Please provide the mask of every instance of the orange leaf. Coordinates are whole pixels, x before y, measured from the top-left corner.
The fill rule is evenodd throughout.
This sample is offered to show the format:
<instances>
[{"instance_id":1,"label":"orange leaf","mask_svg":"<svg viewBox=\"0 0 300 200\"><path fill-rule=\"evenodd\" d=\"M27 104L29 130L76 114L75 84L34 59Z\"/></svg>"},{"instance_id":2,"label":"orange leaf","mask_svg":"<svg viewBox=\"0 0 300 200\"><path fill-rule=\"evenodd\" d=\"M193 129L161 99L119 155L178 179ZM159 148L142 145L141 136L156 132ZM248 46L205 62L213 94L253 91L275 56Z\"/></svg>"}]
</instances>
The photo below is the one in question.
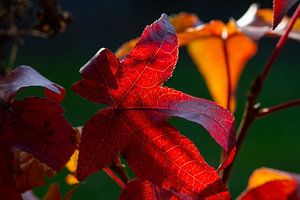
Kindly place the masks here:
<instances>
[{"instance_id":1,"label":"orange leaf","mask_svg":"<svg viewBox=\"0 0 300 200\"><path fill-rule=\"evenodd\" d=\"M77 167L77 163L79 151L77 150L76 149L68 162L67 161L66 167L70 172L74 173L76 171Z\"/></svg>"},{"instance_id":2,"label":"orange leaf","mask_svg":"<svg viewBox=\"0 0 300 200\"><path fill-rule=\"evenodd\" d=\"M299 182L296 180L299 180L299 175L294 174L273 169L265 168L261 168L254 171L250 177L248 183L247 190L240 195L239 200L254 200L258 199L269 200L275 199L288 200L299 200L300 198L299 194L297 194L297 190L299 190Z\"/></svg>"},{"instance_id":3,"label":"orange leaf","mask_svg":"<svg viewBox=\"0 0 300 200\"><path fill-rule=\"evenodd\" d=\"M188 28L195 27L201 24L202 23L196 15L194 14L183 12L180 13L175 15L171 15L169 18L171 24L173 25L176 32L179 33L186 31Z\"/></svg>"},{"instance_id":4,"label":"orange leaf","mask_svg":"<svg viewBox=\"0 0 300 200\"><path fill-rule=\"evenodd\" d=\"M77 179L75 175L71 174L68 174L65 178L65 180L68 185L72 185L79 184L80 183L78 179Z\"/></svg>"},{"instance_id":5,"label":"orange leaf","mask_svg":"<svg viewBox=\"0 0 300 200\"><path fill-rule=\"evenodd\" d=\"M117 50L115 54L116 56L117 57L121 59L123 58L131 51L138 41L139 38L136 38L131 40L127 42L126 42Z\"/></svg>"},{"instance_id":6,"label":"orange leaf","mask_svg":"<svg viewBox=\"0 0 300 200\"><path fill-rule=\"evenodd\" d=\"M77 169L77 165L79 152L80 151L76 150L75 151L68 162L67 161L66 167L71 173L67 175L65 179L67 184L70 185L78 184L79 182L79 181L74 174L75 173Z\"/></svg>"},{"instance_id":7,"label":"orange leaf","mask_svg":"<svg viewBox=\"0 0 300 200\"><path fill-rule=\"evenodd\" d=\"M208 24L203 26L192 31L194 36L198 34L198 39L189 43L188 50L190 55L196 64L199 70L202 74L215 101L219 104L229 109L233 112L235 109L235 93L240 75L243 70L246 63L256 52L257 47L256 44L242 33L238 31L232 22L226 25L219 21L213 21Z\"/></svg>"}]
</instances>

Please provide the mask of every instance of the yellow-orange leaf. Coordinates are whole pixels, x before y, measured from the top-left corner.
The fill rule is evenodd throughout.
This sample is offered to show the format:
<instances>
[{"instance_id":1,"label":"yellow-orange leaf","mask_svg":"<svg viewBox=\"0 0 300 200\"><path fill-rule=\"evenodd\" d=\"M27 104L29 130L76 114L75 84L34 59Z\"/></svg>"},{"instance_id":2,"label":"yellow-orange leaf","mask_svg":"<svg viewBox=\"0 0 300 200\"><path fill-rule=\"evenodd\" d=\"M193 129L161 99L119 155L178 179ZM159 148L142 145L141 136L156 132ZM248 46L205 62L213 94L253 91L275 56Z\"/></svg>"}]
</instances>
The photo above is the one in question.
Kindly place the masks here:
<instances>
[{"instance_id":1,"label":"yellow-orange leaf","mask_svg":"<svg viewBox=\"0 0 300 200\"><path fill-rule=\"evenodd\" d=\"M171 24L174 26L175 30L177 33L184 32L188 29L192 27L195 27L201 24L201 22L198 17L194 14L190 13L182 12L180 13L175 15L171 15L169 18Z\"/></svg>"},{"instance_id":2,"label":"yellow-orange leaf","mask_svg":"<svg viewBox=\"0 0 300 200\"><path fill-rule=\"evenodd\" d=\"M259 199L270 200L274 199L287 200L299 200L300 198L299 194L297 192L299 189L299 175L294 174L273 169L265 168L261 168L254 171L250 177L248 183L247 190L240 195L238 199L243 200L254 200Z\"/></svg>"},{"instance_id":3,"label":"yellow-orange leaf","mask_svg":"<svg viewBox=\"0 0 300 200\"><path fill-rule=\"evenodd\" d=\"M70 172L74 173L76 171L77 167L77 163L79 152L78 150L75 150L69 161L67 162L66 167Z\"/></svg>"},{"instance_id":4,"label":"yellow-orange leaf","mask_svg":"<svg viewBox=\"0 0 300 200\"><path fill-rule=\"evenodd\" d=\"M276 180L293 180L293 179L288 173L281 171L273 169L265 168L261 168L256 170L255 170L250 177L248 181L248 184L247 189L251 189L257 187L258 187L268 182Z\"/></svg>"},{"instance_id":5,"label":"yellow-orange leaf","mask_svg":"<svg viewBox=\"0 0 300 200\"><path fill-rule=\"evenodd\" d=\"M71 174L68 174L65 178L65 180L68 185L72 185L79 184L80 183L78 179L77 179L75 175Z\"/></svg>"},{"instance_id":6,"label":"yellow-orange leaf","mask_svg":"<svg viewBox=\"0 0 300 200\"><path fill-rule=\"evenodd\" d=\"M134 38L136 39L133 39L125 43L120 47L119 48L115 53L116 57L120 58L121 59L123 58L131 51L138 41L139 38Z\"/></svg>"},{"instance_id":7,"label":"yellow-orange leaf","mask_svg":"<svg viewBox=\"0 0 300 200\"><path fill-rule=\"evenodd\" d=\"M80 183L78 179L77 179L75 175L74 175L77 169L78 158L79 154L79 151L80 150L76 149L73 154L70 158L68 162L67 162L65 166L68 170L70 172L65 178L66 183L69 185L73 185L78 184ZM81 143L80 142L81 137L82 127L78 127L74 128L76 135L77 144Z\"/></svg>"},{"instance_id":8,"label":"yellow-orange leaf","mask_svg":"<svg viewBox=\"0 0 300 200\"><path fill-rule=\"evenodd\" d=\"M257 47L253 41L242 33L238 31L232 22L226 25L219 21L212 21L212 22L199 28L194 31L190 31L195 35L198 34L198 38L189 43L188 50L190 55L196 64L199 70L202 74L207 84L212 96L217 103L229 109L233 112L235 109L235 93L240 75L249 59L256 53Z\"/></svg>"}]
</instances>

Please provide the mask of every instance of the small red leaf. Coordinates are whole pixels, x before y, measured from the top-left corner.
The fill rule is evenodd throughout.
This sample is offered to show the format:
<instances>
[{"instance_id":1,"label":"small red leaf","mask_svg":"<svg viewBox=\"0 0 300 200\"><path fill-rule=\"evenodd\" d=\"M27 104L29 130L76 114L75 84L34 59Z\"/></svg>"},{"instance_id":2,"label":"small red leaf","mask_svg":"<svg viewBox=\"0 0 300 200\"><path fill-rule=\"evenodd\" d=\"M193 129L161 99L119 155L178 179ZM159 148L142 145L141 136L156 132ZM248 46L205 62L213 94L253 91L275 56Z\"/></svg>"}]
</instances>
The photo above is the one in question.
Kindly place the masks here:
<instances>
[{"instance_id":1,"label":"small red leaf","mask_svg":"<svg viewBox=\"0 0 300 200\"><path fill-rule=\"evenodd\" d=\"M8 74L2 79L0 79L0 99L6 102L11 102L12 100L20 89L33 86L39 86L44 87L60 95L64 89L48 80L36 71L30 67L28 66L20 66L18 67Z\"/></svg>"},{"instance_id":2,"label":"small red leaf","mask_svg":"<svg viewBox=\"0 0 300 200\"><path fill-rule=\"evenodd\" d=\"M146 28L136 45L131 51L121 62L107 49L101 49L80 71L84 79L78 82L73 86L73 90L83 97L98 103L103 103L111 106L101 110L86 123L83 129L79 151L79 156L77 174L79 179L83 179L93 173L111 164L119 154L123 155L138 177L149 180L154 184L173 193L179 193L197 198L212 197L210 198L229 199L229 194L215 170L206 163L193 143L181 134L165 120L173 116L181 117L202 125L219 144L231 155L235 148L234 120L231 113L212 102L187 95L179 91L161 86L164 82L170 78L178 58L178 44L176 34L167 17L163 15L159 20Z\"/></svg>"},{"instance_id":3,"label":"small red leaf","mask_svg":"<svg viewBox=\"0 0 300 200\"><path fill-rule=\"evenodd\" d=\"M32 68L27 66L21 66L8 73L0 79L0 155L1 159L0 164L0 173L5 175L1 176L0 185L0 199L21 199L20 193L37 186L45 183L44 177L47 173L47 169L42 167L40 161L57 171L61 169L75 150L76 142L76 135L71 125L63 116L63 111L59 104L54 100L62 99L64 95L64 89L48 80ZM16 94L20 89L33 86L40 86L46 88L45 93L53 100L34 97L25 99L21 101L15 101ZM34 156L33 162L25 163L18 163L18 159L14 164L13 153L15 150L21 150L30 153ZM35 160L36 157L39 161ZM51 175L53 174L51 169Z\"/></svg>"},{"instance_id":4,"label":"small red leaf","mask_svg":"<svg viewBox=\"0 0 300 200\"><path fill-rule=\"evenodd\" d=\"M279 23L280 23L282 19L287 13L290 8L298 2L298 0L273 0L273 14L274 12L273 19L273 29L275 29Z\"/></svg>"},{"instance_id":5,"label":"small red leaf","mask_svg":"<svg viewBox=\"0 0 300 200\"><path fill-rule=\"evenodd\" d=\"M46 163L49 166L57 171L61 169L75 150L76 140L74 131L68 121L63 118L62 114L63 110L58 103L50 101L46 99L33 97L18 102L14 102L5 113L6 117L2 127L1 133L2 135L1 140L5 141L12 148L18 148L24 151L31 153L42 162Z\"/></svg>"}]
</instances>

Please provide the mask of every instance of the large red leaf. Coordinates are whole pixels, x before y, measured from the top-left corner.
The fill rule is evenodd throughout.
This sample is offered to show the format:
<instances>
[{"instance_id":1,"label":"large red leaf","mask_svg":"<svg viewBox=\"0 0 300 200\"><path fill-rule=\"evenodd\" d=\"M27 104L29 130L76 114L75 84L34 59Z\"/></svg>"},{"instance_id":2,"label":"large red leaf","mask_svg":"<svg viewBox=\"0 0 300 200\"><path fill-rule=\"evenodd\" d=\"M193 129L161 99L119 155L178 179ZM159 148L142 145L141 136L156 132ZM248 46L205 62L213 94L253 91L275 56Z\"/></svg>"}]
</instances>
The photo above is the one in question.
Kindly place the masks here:
<instances>
[{"instance_id":1,"label":"large red leaf","mask_svg":"<svg viewBox=\"0 0 300 200\"><path fill-rule=\"evenodd\" d=\"M84 79L78 82L73 86L73 90L82 96L94 102L108 104L108 108L101 110L86 123L83 129L79 152L79 156L77 172L78 178L82 179L107 166L121 153L138 176L143 179L147 179L159 187L199 198L206 196L222 197L227 198L228 194L216 171L204 161L194 144L182 135L166 121L168 117L177 116L197 123L203 126L228 154L233 155L235 147L235 137L233 129L234 121L232 114L226 110L209 101L187 95L181 92L161 86L171 76L178 57L178 44L176 34L167 17L163 15L160 19L145 29L137 44L121 62L107 49L101 49L80 71Z\"/></svg>"},{"instance_id":2,"label":"large red leaf","mask_svg":"<svg viewBox=\"0 0 300 200\"><path fill-rule=\"evenodd\" d=\"M1 140L6 142L12 149L17 148L31 153L42 162L46 163L50 167L58 171L62 168L74 151L76 143L76 140L74 132L68 121L63 118L62 113L62 108L55 102L42 98L32 97L21 101L15 102L6 110L5 115L6 116L1 130Z\"/></svg>"},{"instance_id":3,"label":"large red leaf","mask_svg":"<svg viewBox=\"0 0 300 200\"><path fill-rule=\"evenodd\" d=\"M296 4L298 0L273 0L273 10L274 14L273 19L273 29L275 29L282 19L287 13L290 8L295 4Z\"/></svg>"},{"instance_id":4,"label":"large red leaf","mask_svg":"<svg viewBox=\"0 0 300 200\"><path fill-rule=\"evenodd\" d=\"M257 45L237 28L232 19L227 25L218 20L214 20L204 25L195 14L181 13L170 17L170 21L174 26L177 33L180 46L186 46L190 55L206 82L211 95L215 102L233 112L235 111L236 103L236 91L238 82L241 74L248 60L252 58L256 52ZM122 58L137 44L138 39L133 39L120 47L116 53L117 57Z\"/></svg>"},{"instance_id":5,"label":"large red leaf","mask_svg":"<svg viewBox=\"0 0 300 200\"><path fill-rule=\"evenodd\" d=\"M0 163L1 175L0 180L8 183L1 185L0 190L0 199L7 199L5 195L18 195L9 199L19 199L18 192L22 192L26 189L31 189L29 184L16 189L15 180L19 181L18 174L14 174L13 167L13 156L12 151L19 149L31 153L40 161L57 171L61 169L75 150L76 140L75 134L71 125L62 115L63 111L58 103L48 99L33 97L18 101L13 101L18 90L25 87L36 86L41 86L57 93L57 97L60 96L63 89L42 76L30 67L21 66L9 73L0 80L0 144L5 144L0 150L1 158L2 162ZM35 173L27 176L37 177ZM40 181L34 181L33 186ZM3 170L6 176L2 175Z\"/></svg>"}]
</instances>

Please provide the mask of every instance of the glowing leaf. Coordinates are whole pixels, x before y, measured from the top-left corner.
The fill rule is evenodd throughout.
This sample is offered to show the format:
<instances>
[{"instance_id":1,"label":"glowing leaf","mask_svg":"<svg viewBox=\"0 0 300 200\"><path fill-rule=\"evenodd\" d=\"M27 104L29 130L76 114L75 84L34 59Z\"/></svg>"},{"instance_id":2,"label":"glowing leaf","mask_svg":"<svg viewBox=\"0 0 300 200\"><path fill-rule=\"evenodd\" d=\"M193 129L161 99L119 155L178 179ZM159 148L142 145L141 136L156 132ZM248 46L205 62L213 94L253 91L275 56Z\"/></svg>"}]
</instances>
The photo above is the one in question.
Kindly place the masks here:
<instances>
[{"instance_id":1,"label":"glowing leaf","mask_svg":"<svg viewBox=\"0 0 300 200\"><path fill-rule=\"evenodd\" d=\"M262 168L254 171L249 180L247 190L240 195L239 200L254 200L258 199L271 200L275 199L290 200L299 200L300 198L299 194L297 192L299 189L299 181L300 176L295 174L285 172L273 169L266 168Z\"/></svg>"},{"instance_id":2,"label":"glowing leaf","mask_svg":"<svg viewBox=\"0 0 300 200\"><path fill-rule=\"evenodd\" d=\"M179 193L197 198L211 197L227 199L229 195L224 185L215 170L206 163L193 143L181 134L166 121L169 117L176 116L195 122L203 126L222 148L230 155L234 154L235 146L234 121L231 113L212 102L185 94L179 91L162 86L163 83L171 77L174 68L178 57L178 44L176 34L167 17L163 15L160 19L145 29L137 44L121 62L107 49L101 49L80 71L83 79L73 86L73 90L83 97L98 103L109 104L108 108L98 111L83 127L79 153L77 175L80 180L111 164L121 153L138 177L149 180L157 186L175 193Z\"/></svg>"},{"instance_id":3,"label":"glowing leaf","mask_svg":"<svg viewBox=\"0 0 300 200\"><path fill-rule=\"evenodd\" d=\"M256 52L257 47L255 43L236 29L232 23L225 25L219 21L213 21L197 29L194 34L198 33L199 39L190 42L188 46L188 50L191 57L194 61L205 79L212 96L217 103L233 111L235 110L235 94L239 78L247 62Z\"/></svg>"}]
</instances>

